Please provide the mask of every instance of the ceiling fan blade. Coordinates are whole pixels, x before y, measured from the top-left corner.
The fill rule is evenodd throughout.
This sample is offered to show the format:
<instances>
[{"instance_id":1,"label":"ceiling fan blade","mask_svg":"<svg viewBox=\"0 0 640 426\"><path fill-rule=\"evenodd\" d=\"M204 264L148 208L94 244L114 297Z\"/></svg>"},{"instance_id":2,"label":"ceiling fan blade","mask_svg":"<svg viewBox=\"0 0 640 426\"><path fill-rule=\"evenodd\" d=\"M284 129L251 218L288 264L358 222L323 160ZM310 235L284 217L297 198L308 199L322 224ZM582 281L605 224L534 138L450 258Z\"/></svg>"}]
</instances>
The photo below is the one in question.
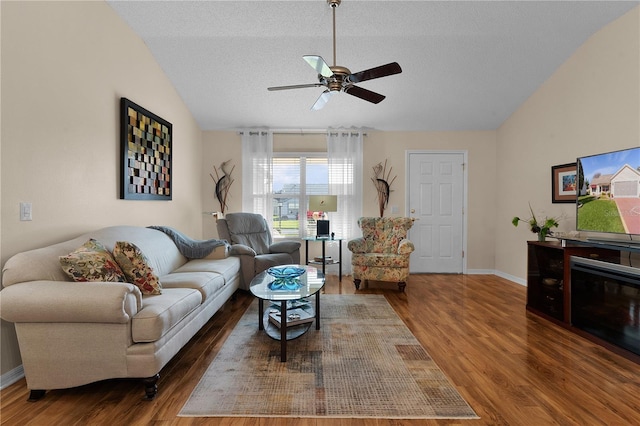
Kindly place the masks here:
<instances>
[{"instance_id":1,"label":"ceiling fan blade","mask_svg":"<svg viewBox=\"0 0 640 426\"><path fill-rule=\"evenodd\" d=\"M315 111L319 110L324 107L324 106L329 100L337 91L331 91L327 89L319 97L311 108L311 110Z\"/></svg>"},{"instance_id":2,"label":"ceiling fan blade","mask_svg":"<svg viewBox=\"0 0 640 426\"><path fill-rule=\"evenodd\" d=\"M321 83L312 83L308 84L292 85L286 86L282 86L270 87L266 90L270 91L287 90L292 89L307 88L314 87L318 87L325 86Z\"/></svg>"},{"instance_id":3,"label":"ceiling fan blade","mask_svg":"<svg viewBox=\"0 0 640 426\"><path fill-rule=\"evenodd\" d=\"M402 72L400 65L396 62L391 63L373 68L355 73L352 74L347 77L349 82L356 83L369 80L383 77L400 73Z\"/></svg>"},{"instance_id":4,"label":"ceiling fan blade","mask_svg":"<svg viewBox=\"0 0 640 426\"><path fill-rule=\"evenodd\" d=\"M349 86L344 88L345 92L351 95L362 99L370 102L376 104L380 102L385 99L385 96L369 90L356 86Z\"/></svg>"},{"instance_id":5,"label":"ceiling fan blade","mask_svg":"<svg viewBox=\"0 0 640 426\"><path fill-rule=\"evenodd\" d=\"M332 77L333 73L328 65L321 56L313 55L304 55L303 58L317 73L325 77Z\"/></svg>"}]
</instances>

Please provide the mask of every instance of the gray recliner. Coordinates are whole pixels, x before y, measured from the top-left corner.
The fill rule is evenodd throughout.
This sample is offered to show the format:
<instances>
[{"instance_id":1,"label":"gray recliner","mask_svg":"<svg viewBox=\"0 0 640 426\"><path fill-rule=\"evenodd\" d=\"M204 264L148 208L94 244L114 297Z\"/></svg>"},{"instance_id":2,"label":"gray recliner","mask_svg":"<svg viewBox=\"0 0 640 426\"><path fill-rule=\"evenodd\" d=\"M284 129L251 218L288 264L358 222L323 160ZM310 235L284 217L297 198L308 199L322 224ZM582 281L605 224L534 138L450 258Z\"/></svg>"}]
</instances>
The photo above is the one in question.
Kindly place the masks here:
<instances>
[{"instance_id":1,"label":"gray recliner","mask_svg":"<svg viewBox=\"0 0 640 426\"><path fill-rule=\"evenodd\" d=\"M261 272L273 266L289 264L300 264L300 242L294 241L284 241L273 243L272 237L266 221L262 215L251 213L229 213L217 221L218 238L227 240L231 245L230 255L240 256L242 272L240 288L248 291L252 279Z\"/></svg>"}]
</instances>

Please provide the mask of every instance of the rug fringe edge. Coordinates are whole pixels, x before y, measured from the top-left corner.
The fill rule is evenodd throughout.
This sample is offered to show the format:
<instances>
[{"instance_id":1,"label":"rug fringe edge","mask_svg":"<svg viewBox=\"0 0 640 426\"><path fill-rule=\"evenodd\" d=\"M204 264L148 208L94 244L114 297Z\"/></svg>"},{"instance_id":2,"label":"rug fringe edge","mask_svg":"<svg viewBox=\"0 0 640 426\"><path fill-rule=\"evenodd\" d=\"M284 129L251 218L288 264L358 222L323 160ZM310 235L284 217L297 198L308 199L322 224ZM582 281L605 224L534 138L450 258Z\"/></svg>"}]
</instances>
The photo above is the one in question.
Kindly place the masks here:
<instances>
[{"instance_id":1,"label":"rug fringe edge","mask_svg":"<svg viewBox=\"0 0 640 426\"><path fill-rule=\"evenodd\" d=\"M390 416L379 417L381 416L343 415L322 416L314 415L288 415L248 414L227 414L223 415L215 414L177 414L177 417L194 418L223 418L227 417L232 418L306 418L329 419L374 419L415 420L477 420L482 418L478 415L468 416Z\"/></svg>"}]
</instances>

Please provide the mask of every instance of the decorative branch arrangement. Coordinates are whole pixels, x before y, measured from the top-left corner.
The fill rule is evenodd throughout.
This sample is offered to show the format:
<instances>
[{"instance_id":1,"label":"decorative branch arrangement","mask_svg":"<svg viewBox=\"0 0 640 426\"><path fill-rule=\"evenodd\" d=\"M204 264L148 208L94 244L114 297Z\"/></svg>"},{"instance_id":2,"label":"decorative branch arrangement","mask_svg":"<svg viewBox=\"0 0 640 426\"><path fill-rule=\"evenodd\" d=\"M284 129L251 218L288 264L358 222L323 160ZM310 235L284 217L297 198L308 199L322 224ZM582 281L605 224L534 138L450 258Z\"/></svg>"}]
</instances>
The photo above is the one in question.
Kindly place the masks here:
<instances>
[{"instance_id":1,"label":"decorative branch arrangement","mask_svg":"<svg viewBox=\"0 0 640 426\"><path fill-rule=\"evenodd\" d=\"M221 163L219 169L214 166L215 177L210 172L210 175L215 184L215 195L220 204L222 214L224 214L227 207L227 198L230 187L234 181L231 174L235 168L235 164L229 171L228 167L231 160L228 160Z\"/></svg>"},{"instance_id":2,"label":"decorative branch arrangement","mask_svg":"<svg viewBox=\"0 0 640 426\"><path fill-rule=\"evenodd\" d=\"M373 176L371 179L375 187L376 187L378 200L380 217L383 217L385 208L387 207L391 190L391 184L396 180L397 174L390 182L389 179L392 170L391 166L387 173L387 160L385 160L384 165L379 163L373 167Z\"/></svg>"}]
</instances>

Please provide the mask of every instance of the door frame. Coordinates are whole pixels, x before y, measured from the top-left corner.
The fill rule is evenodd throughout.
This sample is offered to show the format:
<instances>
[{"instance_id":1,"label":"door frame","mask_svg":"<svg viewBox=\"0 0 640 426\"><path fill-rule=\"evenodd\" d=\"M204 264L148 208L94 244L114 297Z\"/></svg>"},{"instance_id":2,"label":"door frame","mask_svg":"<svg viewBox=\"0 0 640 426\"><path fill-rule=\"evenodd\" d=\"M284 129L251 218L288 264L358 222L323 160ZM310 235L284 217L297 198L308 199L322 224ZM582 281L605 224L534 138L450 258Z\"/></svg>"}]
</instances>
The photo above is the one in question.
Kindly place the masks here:
<instances>
[{"instance_id":1,"label":"door frame","mask_svg":"<svg viewBox=\"0 0 640 426\"><path fill-rule=\"evenodd\" d=\"M467 274L467 265L468 251L467 247L468 225L467 217L468 207L468 150L405 150L405 217L411 217L410 208L410 155L415 154L462 154L463 156L463 204L463 213L462 222L463 226L462 233L462 246L464 254L462 260L462 274Z\"/></svg>"}]
</instances>

